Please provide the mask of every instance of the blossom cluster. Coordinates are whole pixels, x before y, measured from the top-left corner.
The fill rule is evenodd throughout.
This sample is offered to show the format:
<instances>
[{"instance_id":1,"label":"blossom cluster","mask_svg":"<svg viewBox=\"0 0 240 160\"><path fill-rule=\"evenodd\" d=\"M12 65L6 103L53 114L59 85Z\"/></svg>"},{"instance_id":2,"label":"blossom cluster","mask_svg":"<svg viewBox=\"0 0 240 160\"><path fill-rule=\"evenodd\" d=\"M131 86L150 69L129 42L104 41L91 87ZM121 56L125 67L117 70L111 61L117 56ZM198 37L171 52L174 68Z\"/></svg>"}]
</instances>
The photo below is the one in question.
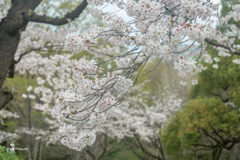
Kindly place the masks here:
<instances>
[{"instance_id":1,"label":"blossom cluster","mask_svg":"<svg viewBox=\"0 0 240 160\"><path fill-rule=\"evenodd\" d=\"M26 127L22 127L14 131L17 132L15 133L22 134L35 135L42 136L46 135L50 132L49 131L45 131L42 129L40 129L32 127L30 128Z\"/></svg>"},{"instance_id":2,"label":"blossom cluster","mask_svg":"<svg viewBox=\"0 0 240 160\"><path fill-rule=\"evenodd\" d=\"M112 14L108 14L104 17L104 21L105 25L109 27L110 29L120 31L118 32L122 32L126 31L127 27L128 27L126 22L122 17L118 17L117 15Z\"/></svg>"},{"instance_id":3,"label":"blossom cluster","mask_svg":"<svg viewBox=\"0 0 240 160\"><path fill-rule=\"evenodd\" d=\"M13 117L14 118L19 118L20 117L17 113L13 113L9 111L5 110L1 109L3 110L0 110L0 116L4 118L9 118Z\"/></svg>"},{"instance_id":4,"label":"blossom cluster","mask_svg":"<svg viewBox=\"0 0 240 160\"><path fill-rule=\"evenodd\" d=\"M182 14L190 18L198 17L203 20L206 20L210 15L211 17L211 11L214 10L214 11L218 9L219 5L220 4L216 5L211 4L203 5L203 4L201 0L181 0L181 9L183 12Z\"/></svg>"},{"instance_id":5,"label":"blossom cluster","mask_svg":"<svg viewBox=\"0 0 240 160\"><path fill-rule=\"evenodd\" d=\"M117 95L118 95L128 89L133 85L132 81L122 76L116 72L109 72L104 76L100 77L96 77L97 75L98 67L95 65L96 61L92 60L88 61L86 60L80 64L73 69L76 79L77 84L75 88L71 87L67 90L65 92L61 92L55 102L55 106L52 111L52 116L57 119L60 125L59 133L64 136L61 141L62 144L67 146L72 149L79 150L83 149L87 145L92 145L95 140L96 135L93 131L89 132L80 132L81 127L88 122L91 126L99 125L105 123L107 118L105 112L113 107L118 106L117 102ZM73 122L75 120L79 120L83 122L79 125ZM116 95L111 93L115 91Z\"/></svg>"},{"instance_id":6,"label":"blossom cluster","mask_svg":"<svg viewBox=\"0 0 240 160\"><path fill-rule=\"evenodd\" d=\"M179 70L181 72L187 73L193 71L193 68L196 68L195 63L197 62L194 60L185 59L181 56L179 56L178 62L175 62L175 69Z\"/></svg>"},{"instance_id":7,"label":"blossom cluster","mask_svg":"<svg viewBox=\"0 0 240 160\"><path fill-rule=\"evenodd\" d=\"M78 150L76 151L80 151L86 146L90 146L95 142L96 136L94 132L95 131L90 131L92 132L85 132L81 133L81 135L76 138L74 136L72 137L65 137L61 139L61 143L66 146L67 146L71 149Z\"/></svg>"},{"instance_id":8,"label":"blossom cluster","mask_svg":"<svg viewBox=\"0 0 240 160\"><path fill-rule=\"evenodd\" d=\"M8 118L19 118L20 117L16 112L14 113L11 112L3 109L1 110L0 111L0 122L3 126L4 122L5 121L1 118L5 118L3 119Z\"/></svg>"},{"instance_id":9,"label":"blossom cluster","mask_svg":"<svg viewBox=\"0 0 240 160\"><path fill-rule=\"evenodd\" d=\"M240 64L240 59L235 59L234 58L233 63L238 64Z\"/></svg>"},{"instance_id":10,"label":"blossom cluster","mask_svg":"<svg viewBox=\"0 0 240 160\"><path fill-rule=\"evenodd\" d=\"M116 65L120 68L125 68L129 67L133 65L133 63L131 63L129 59L120 57L121 58L118 58L114 61L116 61Z\"/></svg>"},{"instance_id":11,"label":"blossom cluster","mask_svg":"<svg viewBox=\"0 0 240 160\"><path fill-rule=\"evenodd\" d=\"M186 23L184 22L179 26L175 28L174 27L173 33L179 36L188 35L189 39L193 41L198 41L196 42L202 43L207 36L211 30L211 29L210 25L202 25L198 23L194 24Z\"/></svg>"},{"instance_id":12,"label":"blossom cluster","mask_svg":"<svg viewBox=\"0 0 240 160\"><path fill-rule=\"evenodd\" d=\"M0 143L4 142L5 140L9 140L18 138L20 136L18 134L14 133L7 132L3 131L0 130Z\"/></svg>"}]
</instances>

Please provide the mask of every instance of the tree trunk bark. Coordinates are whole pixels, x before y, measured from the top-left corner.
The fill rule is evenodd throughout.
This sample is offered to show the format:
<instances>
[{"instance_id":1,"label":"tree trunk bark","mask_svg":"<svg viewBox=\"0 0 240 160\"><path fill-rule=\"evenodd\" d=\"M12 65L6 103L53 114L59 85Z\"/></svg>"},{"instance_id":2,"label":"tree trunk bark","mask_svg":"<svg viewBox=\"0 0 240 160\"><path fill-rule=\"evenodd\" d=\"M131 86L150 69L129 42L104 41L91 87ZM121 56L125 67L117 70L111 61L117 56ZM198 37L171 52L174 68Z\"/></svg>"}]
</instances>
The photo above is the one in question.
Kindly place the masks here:
<instances>
[{"instance_id":1,"label":"tree trunk bark","mask_svg":"<svg viewBox=\"0 0 240 160\"><path fill-rule=\"evenodd\" d=\"M42 160L42 153L43 145L43 141L41 140L40 145L40 149L39 153L40 151L39 156L39 160Z\"/></svg>"},{"instance_id":2,"label":"tree trunk bark","mask_svg":"<svg viewBox=\"0 0 240 160\"><path fill-rule=\"evenodd\" d=\"M11 65L13 66L14 62L14 55L16 51L20 39L20 35L19 33L12 35L10 35L1 27L2 25L0 27L0 111L13 97L12 93L8 90L7 89L3 89L2 90L4 81L7 75ZM14 66L13 69L14 71Z\"/></svg>"},{"instance_id":3,"label":"tree trunk bark","mask_svg":"<svg viewBox=\"0 0 240 160\"><path fill-rule=\"evenodd\" d=\"M8 11L8 13L6 17L1 20L0 25L0 111L13 97L12 93L8 90L8 91L2 89L3 87L4 82L8 74L10 76L9 77L13 78L14 72L14 56L18 46L19 42L20 42L21 32L24 31L29 21L25 21L23 17L23 13L30 10L35 10L35 9L41 2L41 0L29 1L31 0L12 0L12 6Z\"/></svg>"},{"instance_id":4,"label":"tree trunk bark","mask_svg":"<svg viewBox=\"0 0 240 160\"><path fill-rule=\"evenodd\" d=\"M24 22L22 16L21 12L24 8L20 5L21 6L12 6L9 10L8 14L5 18L4 17L0 23L0 111L13 97L12 93L8 90L6 89L2 89L3 87L4 81L9 73L9 77L13 77L14 71L14 56L18 46L20 39L21 35L21 31L24 30L28 22Z\"/></svg>"},{"instance_id":5,"label":"tree trunk bark","mask_svg":"<svg viewBox=\"0 0 240 160\"><path fill-rule=\"evenodd\" d=\"M36 160L37 158L38 150L39 144L39 140L33 140L34 144L32 145L34 146L33 149L33 160Z\"/></svg>"}]
</instances>

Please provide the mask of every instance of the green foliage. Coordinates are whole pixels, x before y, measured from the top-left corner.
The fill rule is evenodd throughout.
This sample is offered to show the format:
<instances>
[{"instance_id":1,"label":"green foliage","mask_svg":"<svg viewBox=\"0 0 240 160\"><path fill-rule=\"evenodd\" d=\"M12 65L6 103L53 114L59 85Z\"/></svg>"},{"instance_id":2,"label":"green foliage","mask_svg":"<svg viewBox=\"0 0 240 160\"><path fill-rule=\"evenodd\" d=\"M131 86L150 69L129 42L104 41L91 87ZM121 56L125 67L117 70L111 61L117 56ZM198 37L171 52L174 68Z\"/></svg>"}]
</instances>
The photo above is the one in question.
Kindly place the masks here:
<instances>
[{"instance_id":1,"label":"green foliage","mask_svg":"<svg viewBox=\"0 0 240 160\"><path fill-rule=\"evenodd\" d=\"M8 150L3 146L0 145L0 159L3 160L19 160L19 158L13 153Z\"/></svg>"},{"instance_id":2,"label":"green foliage","mask_svg":"<svg viewBox=\"0 0 240 160\"><path fill-rule=\"evenodd\" d=\"M234 54L231 58L227 57L220 57L219 56L220 60L218 63L219 67L220 68L216 69L211 66L214 64L208 64L202 61L203 65L208 67L208 69L207 70L200 73L199 72L198 79L199 84L192 88L190 96L191 99L197 98L195 97L199 96L203 97L216 96L220 96L215 93L216 91L221 90L227 91L229 95L229 97L228 101L235 101L237 104L237 99L239 102L239 98L235 95L240 92L239 91L240 83L240 78L238 74L240 69L239 65L232 62L232 60L237 58L238 57ZM216 57L217 53L218 52L211 47L209 47L208 52L208 54L210 54L212 58Z\"/></svg>"},{"instance_id":3,"label":"green foliage","mask_svg":"<svg viewBox=\"0 0 240 160\"><path fill-rule=\"evenodd\" d=\"M232 11L232 6L236 4L239 4L239 0L221 0L221 8L222 6L221 11L221 16L225 16L229 14L230 11Z\"/></svg>"},{"instance_id":4,"label":"green foliage","mask_svg":"<svg viewBox=\"0 0 240 160\"><path fill-rule=\"evenodd\" d=\"M214 131L221 131L221 137L233 137L240 134L239 127L240 129L240 119L238 111L222 103L220 99L210 98L198 98L196 99L190 100L184 108L184 109L176 113L173 117L169 119L167 126L159 133L163 141L167 154L171 155L177 159L180 157L187 159L187 156L191 156L195 154L194 152L190 152L183 154L183 151L187 149L194 149L196 144L202 144L207 143L202 139L208 134L210 135L214 133Z\"/></svg>"},{"instance_id":5,"label":"green foliage","mask_svg":"<svg viewBox=\"0 0 240 160\"><path fill-rule=\"evenodd\" d=\"M26 79L25 77L21 76L20 76L16 74L14 78L13 79L11 78L7 78L5 83L7 83L4 85L8 86L12 86L13 87L14 85L14 91L12 92L19 92L21 93L25 91L26 92L27 92L26 88L30 85L34 87L38 86L37 85L37 81L34 79Z\"/></svg>"}]
</instances>

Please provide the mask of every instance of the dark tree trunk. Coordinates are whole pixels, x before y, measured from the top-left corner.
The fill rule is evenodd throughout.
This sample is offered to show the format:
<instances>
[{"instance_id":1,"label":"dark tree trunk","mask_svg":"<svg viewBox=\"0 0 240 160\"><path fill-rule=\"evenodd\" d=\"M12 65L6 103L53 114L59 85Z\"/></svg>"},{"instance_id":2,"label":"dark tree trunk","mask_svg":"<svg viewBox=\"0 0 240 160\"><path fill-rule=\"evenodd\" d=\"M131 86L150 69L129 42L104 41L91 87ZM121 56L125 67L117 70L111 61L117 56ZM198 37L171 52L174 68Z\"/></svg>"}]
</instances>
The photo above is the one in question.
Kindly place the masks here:
<instances>
[{"instance_id":1,"label":"dark tree trunk","mask_svg":"<svg viewBox=\"0 0 240 160\"><path fill-rule=\"evenodd\" d=\"M9 90L5 88L3 90L3 85L4 81L8 74L9 77L13 78L14 72L14 56L20 41L21 33L26 27L28 23L28 21L24 20L23 13L29 10L33 10L38 6L41 1L41 0L32 1L30 0L12 0L12 6L9 10L7 16L3 18L0 24L0 111L13 97L12 93Z\"/></svg>"},{"instance_id":2,"label":"dark tree trunk","mask_svg":"<svg viewBox=\"0 0 240 160\"><path fill-rule=\"evenodd\" d=\"M0 111L13 97L12 93L6 88L3 89L3 84L8 74L9 77L13 78L14 72L14 56L18 46L19 42L20 42L21 32L24 31L29 21L41 23L46 23L54 25L63 25L68 23L67 19L73 20L78 17L87 6L87 0L83 0L83 2L76 7L76 9L71 12L66 14L63 18L54 18L45 16L45 15L41 16L37 15L34 11L36 7L40 4L42 0L12 0L12 7L9 9L8 14L0 23Z\"/></svg>"},{"instance_id":3,"label":"dark tree trunk","mask_svg":"<svg viewBox=\"0 0 240 160\"><path fill-rule=\"evenodd\" d=\"M16 13L19 11L17 8L12 7L10 10L8 15L4 18L0 24L0 91L0 109L2 109L13 97L12 93L8 90L7 89L3 89L2 90L4 81L9 71L14 72L14 55L18 46L20 39L21 33L20 35L20 30L21 28L12 32L9 32L8 28L16 19L22 17ZM14 74L10 73L11 77L12 76Z\"/></svg>"}]
</instances>

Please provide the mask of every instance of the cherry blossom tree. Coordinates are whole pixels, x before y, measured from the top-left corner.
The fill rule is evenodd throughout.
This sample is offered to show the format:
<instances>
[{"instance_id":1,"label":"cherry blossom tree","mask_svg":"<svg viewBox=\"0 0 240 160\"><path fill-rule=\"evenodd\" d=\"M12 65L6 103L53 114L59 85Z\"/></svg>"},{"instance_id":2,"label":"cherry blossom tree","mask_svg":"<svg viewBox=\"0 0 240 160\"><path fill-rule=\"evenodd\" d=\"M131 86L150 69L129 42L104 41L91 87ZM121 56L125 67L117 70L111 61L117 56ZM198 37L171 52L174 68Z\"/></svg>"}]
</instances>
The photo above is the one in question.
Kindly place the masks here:
<instances>
[{"instance_id":1,"label":"cherry blossom tree","mask_svg":"<svg viewBox=\"0 0 240 160\"><path fill-rule=\"evenodd\" d=\"M126 144L136 156L142 159L165 159L164 149L158 134L159 130L168 117L180 109L183 101L176 93L176 90L172 92L168 88L164 88L167 90L161 90L161 96L152 96L155 95L146 91L141 93L136 96L132 96L125 99L125 100L120 107L110 110L107 116L106 122L99 127L95 128L96 135L101 137L104 136L104 139L102 140L96 136L96 143L89 147L84 148L81 152L86 153L93 159L100 159L110 152L115 149L114 147L109 144L110 139L117 139L122 142ZM137 92L140 88L141 89L147 82L137 85L132 88L131 93ZM82 127L82 130L87 131L91 128L91 124L87 124ZM149 100L152 99L152 105L149 105L148 102L143 100L143 97ZM67 143L63 138L61 142L64 146ZM143 153L144 154L139 154L139 150ZM103 146L102 150L99 146Z\"/></svg>"},{"instance_id":2,"label":"cherry blossom tree","mask_svg":"<svg viewBox=\"0 0 240 160\"><path fill-rule=\"evenodd\" d=\"M52 1L46 2L42 0L0 0L0 8L1 12L0 19L0 35L1 41L0 62L1 60L0 67L0 110L13 98L11 91L3 87L4 79L5 81L6 76L13 77L14 73L14 68L15 64L20 60L22 56L26 54L31 50L35 50L37 48L29 48L29 50L21 52L20 54L16 55L18 52L30 45L29 40L30 37L26 37L24 46L18 45L24 36L22 34L31 23L37 23L48 24L56 26L67 24L77 18L82 12L88 4L87 0L83 0L81 3L77 1L78 5L74 2L68 2L74 4L74 9L64 15L58 14L63 18L53 18L54 15L49 14L50 10L55 8L52 7L55 5L51 5ZM48 33L52 31L43 30L42 34L33 35L36 39L44 37L45 38L41 40L44 44L46 39L52 39ZM47 48L35 43L34 45L39 49L43 49ZM51 6L50 9L46 7L47 6ZM63 3L63 0L58 2ZM46 10L48 14L44 13ZM62 39L59 37L58 41ZM56 35L60 37L60 34Z\"/></svg>"},{"instance_id":3,"label":"cherry blossom tree","mask_svg":"<svg viewBox=\"0 0 240 160\"><path fill-rule=\"evenodd\" d=\"M103 20L105 27L92 26L80 34L76 32L69 33L66 37L65 46L66 49L77 51L87 51L97 56L105 56L104 61L82 59L71 64L70 55L58 56L50 57L51 61L44 57L40 57L33 52L29 55L35 57L24 60L20 58L26 54L19 54L16 60L20 67L16 69L23 74L27 69L33 74L39 73L38 83L43 86L33 89L36 94L41 92L43 96L41 100L44 104L36 104L36 108L42 107L48 110L48 104L52 103L53 99L60 93L60 95L56 102L56 106L53 110L52 115L60 122L60 132L64 137L62 141L66 145L71 148L79 150L83 149L87 145L92 145L96 137L95 132L99 127L95 127L101 124L103 127L107 117L106 113L111 115L112 110L118 110L114 107L119 107L124 104L123 100L130 89L136 82L144 67L151 61L151 57L160 57L161 59L158 64L153 70L158 66L161 61L175 61L175 68L179 71L179 75L193 74L206 69L201 65L195 66L196 62L193 57L182 53L188 50L196 43L203 43L208 34L213 32L208 21L211 15L212 11L217 10L218 5L214 5L208 1L204 2L195 0L193 1L164 1L160 2L156 1L106 1L117 4L120 9L124 9L129 16L133 18L128 23L122 18L112 13L104 13L98 8L92 8L91 14ZM36 19L31 15L22 15L28 20L45 23L41 16ZM72 64L77 65L74 69L76 77L66 75L63 71L69 71L73 68ZM92 125L88 131L80 132L89 121ZM118 46L124 46L129 49L125 53L119 52ZM103 5L105 1L90 1L88 2L97 5ZM211 63L211 58L206 53L203 57L207 62ZM54 92L46 88L45 83L58 91ZM108 51L103 47L106 43L111 44ZM28 65L33 59L37 63L36 66ZM56 71L63 75L59 78L54 77ZM34 46L41 49L46 52L46 46ZM204 49L201 49L198 53L197 61ZM55 43L61 46L61 38ZM199 82L195 79L191 83L195 85ZM70 87L68 91L59 93L68 87ZM214 64L213 67L218 69L218 65ZM53 25L59 21L51 21ZM73 87L75 81L77 81L77 86ZM206 39L209 43L215 43L215 41L209 41ZM218 57L213 60L218 62ZM179 84L185 85L185 81ZM198 22L199 19L205 22ZM186 47L181 47L185 43ZM25 64L26 69L21 64ZM56 84L57 80L61 83ZM239 62L236 59L234 63ZM151 72L150 69L146 74ZM26 44L28 43L26 38Z\"/></svg>"},{"instance_id":4,"label":"cherry blossom tree","mask_svg":"<svg viewBox=\"0 0 240 160\"><path fill-rule=\"evenodd\" d=\"M113 115L112 110L117 110L121 103L124 104L124 98L133 85L137 82L138 77L145 66L150 60L154 56L162 58L158 64L162 61L167 61L174 60L176 68L182 76L195 72L196 67L194 57L184 55L180 55L176 58L172 55L182 53L192 47L194 43L203 43L204 40L211 31L211 27L208 21L213 11L218 9L218 5L214 5L208 1L167 1L130 1L125 2L121 1L106 1L107 2L115 3L120 9L124 9L129 16L133 18L128 23L122 18L112 13L103 13L103 11L97 8L92 8L91 14L103 20L105 27L93 26L79 34L75 32L69 33L66 37L65 44L65 48L69 50L84 50L94 52L108 56L108 60L100 62L93 59L84 61L74 68L74 72L78 82L76 87L71 87L66 91L61 93L55 102L56 106L52 111L52 116L57 119L60 125L60 132L64 137L61 142L70 148L81 151L84 147L92 145L96 139L95 130L96 126L104 124L107 118L106 113ZM95 48L109 42L112 46L125 46L129 48L126 52L120 53L105 54L104 52L100 52ZM89 131L79 132L87 122L92 125ZM88 2L98 6L103 5L105 1L91 1ZM179 50L179 46L184 44L188 45L183 50ZM108 68L104 70L103 65L108 66ZM200 24L199 19L205 22ZM192 84L197 84L196 79ZM198 56L202 55L200 51ZM150 69L146 74L152 71ZM202 65L199 69L202 70Z\"/></svg>"}]
</instances>

